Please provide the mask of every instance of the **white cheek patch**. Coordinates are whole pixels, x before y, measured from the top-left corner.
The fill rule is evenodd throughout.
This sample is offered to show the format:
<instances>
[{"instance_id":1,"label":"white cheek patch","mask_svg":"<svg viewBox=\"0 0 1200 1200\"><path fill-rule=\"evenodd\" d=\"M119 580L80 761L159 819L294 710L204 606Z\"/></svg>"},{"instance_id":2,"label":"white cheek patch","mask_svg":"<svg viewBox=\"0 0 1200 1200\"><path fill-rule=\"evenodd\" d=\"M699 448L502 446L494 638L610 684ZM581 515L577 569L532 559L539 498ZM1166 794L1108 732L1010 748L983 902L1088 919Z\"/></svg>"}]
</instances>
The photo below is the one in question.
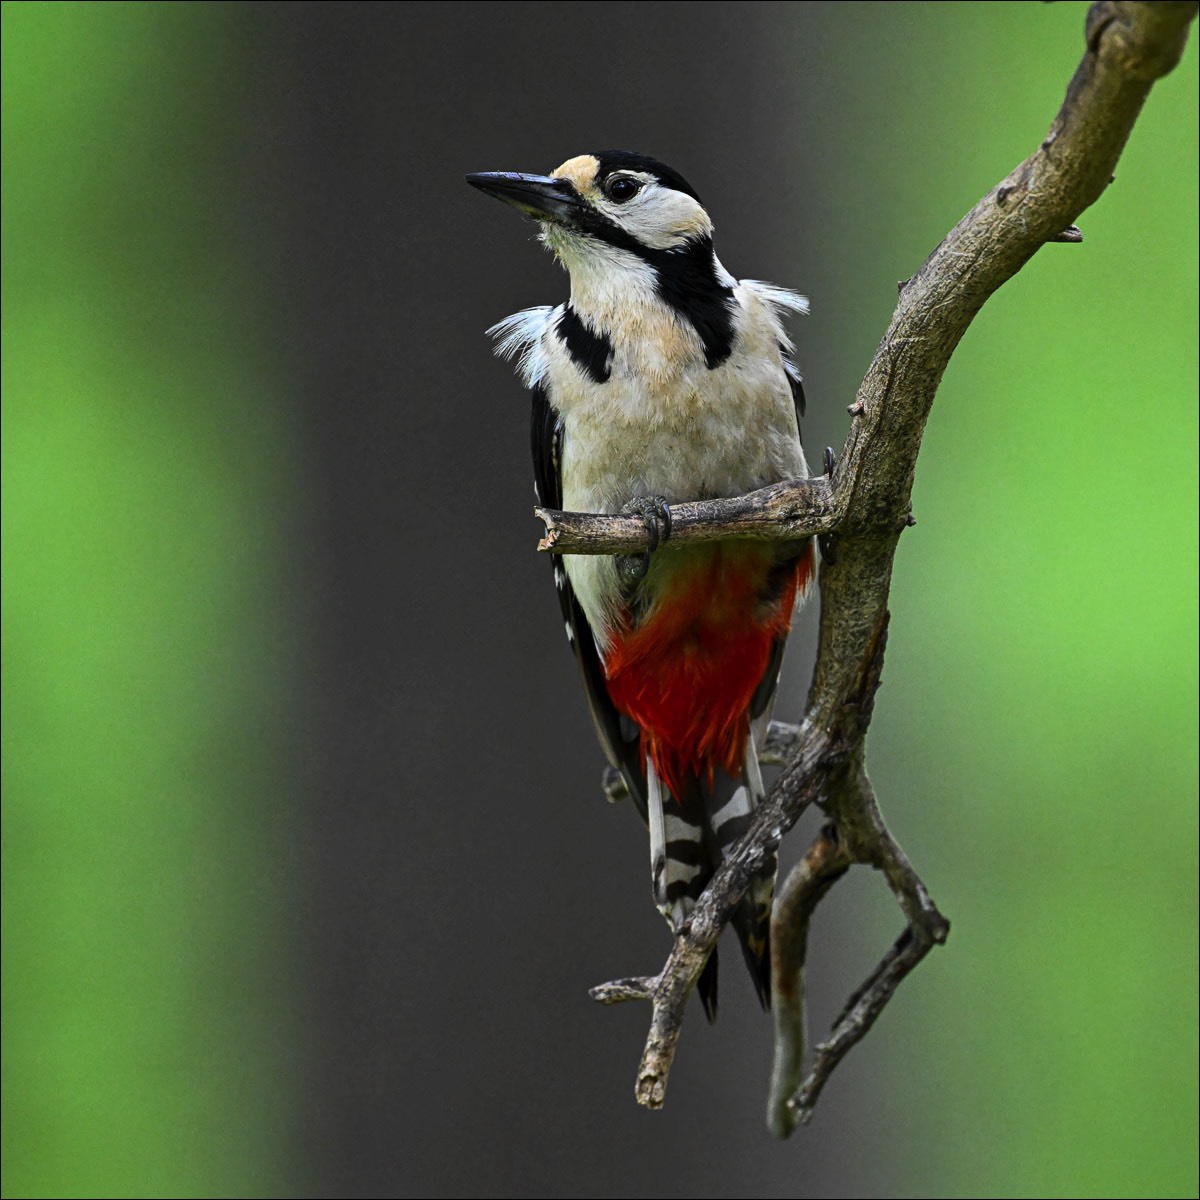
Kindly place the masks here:
<instances>
[{"instance_id":1,"label":"white cheek patch","mask_svg":"<svg viewBox=\"0 0 1200 1200\"><path fill-rule=\"evenodd\" d=\"M618 225L643 244L654 249L671 249L686 241L711 236L713 227L710 219L701 205L687 194L649 182L634 198L624 204L617 204L604 199L597 202L597 206Z\"/></svg>"}]
</instances>

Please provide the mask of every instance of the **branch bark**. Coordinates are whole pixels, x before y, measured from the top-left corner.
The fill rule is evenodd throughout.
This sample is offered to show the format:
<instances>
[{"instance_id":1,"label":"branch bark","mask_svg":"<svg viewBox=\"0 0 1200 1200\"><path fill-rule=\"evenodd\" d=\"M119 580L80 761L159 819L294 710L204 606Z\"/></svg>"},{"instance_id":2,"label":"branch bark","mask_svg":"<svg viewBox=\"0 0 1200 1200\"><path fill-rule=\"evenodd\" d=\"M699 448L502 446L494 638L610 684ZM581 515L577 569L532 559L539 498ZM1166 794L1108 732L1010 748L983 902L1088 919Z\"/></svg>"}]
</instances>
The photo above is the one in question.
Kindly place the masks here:
<instances>
[{"instance_id":1,"label":"branch bark","mask_svg":"<svg viewBox=\"0 0 1200 1200\"><path fill-rule=\"evenodd\" d=\"M843 515L828 476L782 482L739 497L690 502L671 506L671 540L673 545L732 539L776 540L782 537L794 539L833 531ZM538 547L539 551L582 554L635 554L649 548L649 536L642 517L564 512L537 507L534 513L545 522L546 532Z\"/></svg>"},{"instance_id":2,"label":"branch bark","mask_svg":"<svg viewBox=\"0 0 1200 1200\"><path fill-rule=\"evenodd\" d=\"M1081 240L1073 223L1104 191L1152 84L1179 62L1198 6L1195 2L1102 0L1087 12L1084 54L1047 135L1035 151L970 210L901 289L895 312L852 406L851 430L831 476L783 484L740 498L674 506L672 538L680 543L733 537L789 540L807 534L834 534L837 556L820 573L821 616L817 660L802 725L774 727L767 747L789 760L746 834L709 885L659 976L605 985L592 991L598 1000L650 999L654 1011L637 1083L637 1100L653 1108L662 1105L686 1002L711 950L763 858L813 802L823 806L832 823L782 890L776 920L777 1057L768 1120L782 1137L808 1118L827 1079L848 1050L865 1035L905 975L948 933L949 926L883 821L864 768L864 747L886 643L891 569L900 534L910 523L910 495L923 432L941 377L957 344L982 305L1047 242ZM903 934L847 1005L804 1078L803 963L809 921L817 904L852 862L882 870L907 920ZM641 518L538 512L548 528L540 549L561 553L636 553L649 545Z\"/></svg>"}]
</instances>

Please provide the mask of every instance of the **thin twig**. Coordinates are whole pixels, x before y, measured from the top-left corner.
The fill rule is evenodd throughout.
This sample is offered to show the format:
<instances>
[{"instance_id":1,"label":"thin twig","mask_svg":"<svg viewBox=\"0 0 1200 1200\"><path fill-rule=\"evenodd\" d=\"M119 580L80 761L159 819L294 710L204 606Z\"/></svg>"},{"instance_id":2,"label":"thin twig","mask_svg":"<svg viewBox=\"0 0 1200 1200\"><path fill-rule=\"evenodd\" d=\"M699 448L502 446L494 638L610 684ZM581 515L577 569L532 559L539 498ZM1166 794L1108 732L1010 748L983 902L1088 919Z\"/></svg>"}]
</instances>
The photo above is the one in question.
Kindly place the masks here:
<instances>
[{"instance_id":1,"label":"thin twig","mask_svg":"<svg viewBox=\"0 0 1200 1200\"><path fill-rule=\"evenodd\" d=\"M850 866L850 857L834 826L830 825L821 830L802 860L795 865L778 894L771 920L772 998L775 1032L774 1059L767 1111L768 1126L777 1137L786 1138L794 1131L797 1122L793 1099L802 1084L807 1050L805 972L809 926L817 905Z\"/></svg>"},{"instance_id":2,"label":"thin twig","mask_svg":"<svg viewBox=\"0 0 1200 1200\"><path fill-rule=\"evenodd\" d=\"M775 1063L768 1106L768 1125L777 1136L787 1137L810 1118L821 1088L847 1052L865 1036L906 975L934 945L945 942L950 926L931 900L924 885L885 826L859 752L827 792L826 807L833 819L786 882L772 920L773 984L780 988L780 1001L776 1007ZM830 1039L819 1046L809 1075L803 1076L805 1045L803 982L808 928L817 905L852 862L868 863L884 872L910 925L864 984L852 995L835 1023Z\"/></svg>"},{"instance_id":3,"label":"thin twig","mask_svg":"<svg viewBox=\"0 0 1200 1200\"><path fill-rule=\"evenodd\" d=\"M895 897L910 924L921 929L933 944L944 944L949 932L949 923L933 902L924 883L886 826L864 766L858 761L853 799L844 800L837 810L840 826L852 845L851 851L856 861L869 863L884 874Z\"/></svg>"},{"instance_id":4,"label":"thin twig","mask_svg":"<svg viewBox=\"0 0 1200 1200\"><path fill-rule=\"evenodd\" d=\"M856 993L837 1021L829 1040L819 1043L811 1070L789 1105L794 1117L793 1128L810 1120L821 1091L835 1069L852 1047L864 1038L904 978L925 956L935 943L911 925L905 930L868 981Z\"/></svg>"}]
</instances>

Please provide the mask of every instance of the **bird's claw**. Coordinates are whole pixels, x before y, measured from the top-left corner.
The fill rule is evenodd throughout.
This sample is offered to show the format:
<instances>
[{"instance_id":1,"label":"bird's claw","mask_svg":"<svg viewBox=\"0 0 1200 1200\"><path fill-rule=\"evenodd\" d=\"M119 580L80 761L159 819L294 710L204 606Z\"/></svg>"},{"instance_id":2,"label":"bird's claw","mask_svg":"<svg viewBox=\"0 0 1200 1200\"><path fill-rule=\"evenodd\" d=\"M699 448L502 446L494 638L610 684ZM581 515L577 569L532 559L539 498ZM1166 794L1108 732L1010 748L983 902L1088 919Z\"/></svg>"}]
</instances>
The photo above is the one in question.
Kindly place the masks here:
<instances>
[{"instance_id":1,"label":"bird's claw","mask_svg":"<svg viewBox=\"0 0 1200 1200\"><path fill-rule=\"evenodd\" d=\"M669 506L663 496L650 496L631 499L622 508L622 513L641 515L649 538L649 548L639 557L625 559L625 570L632 579L643 579L648 572L651 556L671 536L672 518Z\"/></svg>"}]
</instances>

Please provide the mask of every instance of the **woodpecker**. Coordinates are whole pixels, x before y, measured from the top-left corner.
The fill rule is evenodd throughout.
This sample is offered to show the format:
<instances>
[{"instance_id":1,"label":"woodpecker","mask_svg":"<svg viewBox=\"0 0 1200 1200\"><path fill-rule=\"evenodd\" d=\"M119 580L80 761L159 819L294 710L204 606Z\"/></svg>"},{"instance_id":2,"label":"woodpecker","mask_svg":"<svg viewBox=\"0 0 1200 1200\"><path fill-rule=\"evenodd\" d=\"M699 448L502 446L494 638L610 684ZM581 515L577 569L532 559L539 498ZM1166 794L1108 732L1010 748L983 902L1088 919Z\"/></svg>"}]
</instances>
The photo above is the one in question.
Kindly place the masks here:
<instances>
[{"instance_id":1,"label":"woodpecker","mask_svg":"<svg viewBox=\"0 0 1200 1200\"><path fill-rule=\"evenodd\" d=\"M671 503L739 495L781 480L809 475L798 431L805 400L783 318L808 311L805 297L767 283L732 278L714 254L712 223L696 192L679 173L651 157L627 151L608 151L572 157L548 176L507 172L471 173L466 181L538 222L541 239L571 276L569 301L519 311L488 330L532 391L532 446L537 500L546 507L589 513L642 513L657 549L640 559L577 555L554 556L553 569L568 639L576 657L597 736L649 829L653 899L674 932L681 932L706 883L747 826L765 791L757 753L766 734L791 616L815 572L811 538L787 544L737 541L680 546L669 541ZM771 1000L768 933L776 870L774 858L756 879L732 920L763 1007ZM717 1006L717 962L715 950L698 984L706 1014L713 1021Z\"/></svg>"}]
</instances>

